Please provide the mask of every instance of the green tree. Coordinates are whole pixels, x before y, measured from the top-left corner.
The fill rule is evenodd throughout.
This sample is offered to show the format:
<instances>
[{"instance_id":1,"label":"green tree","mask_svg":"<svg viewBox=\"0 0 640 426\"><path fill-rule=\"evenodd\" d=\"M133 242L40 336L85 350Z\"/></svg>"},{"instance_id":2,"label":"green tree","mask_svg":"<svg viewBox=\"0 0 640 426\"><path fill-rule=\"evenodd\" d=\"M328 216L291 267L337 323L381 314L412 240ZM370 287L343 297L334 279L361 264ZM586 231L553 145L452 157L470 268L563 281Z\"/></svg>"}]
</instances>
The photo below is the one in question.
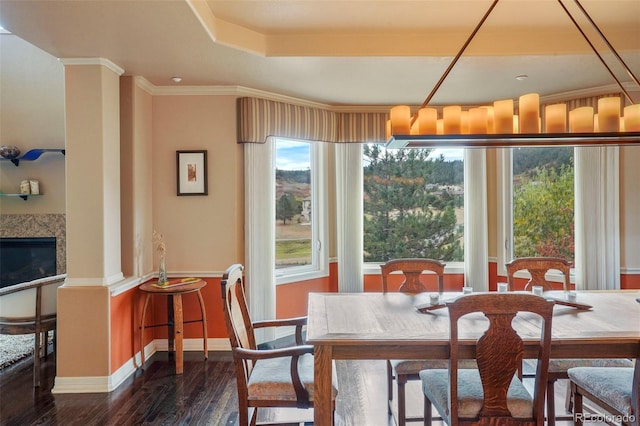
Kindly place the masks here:
<instances>
[{"instance_id":1,"label":"green tree","mask_svg":"<svg viewBox=\"0 0 640 426\"><path fill-rule=\"evenodd\" d=\"M276 204L276 218L282 220L284 225L286 225L287 220L291 220L295 215L299 213L298 203L293 195L285 193L278 200Z\"/></svg>"},{"instance_id":2,"label":"green tree","mask_svg":"<svg viewBox=\"0 0 640 426\"><path fill-rule=\"evenodd\" d=\"M390 259L404 257L425 257L449 261L454 260L462 260L461 232L457 230L454 203L449 200L443 200L438 196L438 207L434 208L434 197L439 190L428 177L432 176L436 166L442 168L441 159L435 161L428 158L430 150L410 149L391 151L383 149L376 145L364 146L364 155L367 163L364 169L364 262L383 262Z\"/></svg>"},{"instance_id":3,"label":"green tree","mask_svg":"<svg viewBox=\"0 0 640 426\"><path fill-rule=\"evenodd\" d=\"M515 190L513 195L514 203L514 253L515 257L534 256L556 256L563 257L573 262L575 250L574 241L574 173L573 162L557 167L543 167L532 173L532 177L524 180L520 187Z\"/></svg>"}]
</instances>

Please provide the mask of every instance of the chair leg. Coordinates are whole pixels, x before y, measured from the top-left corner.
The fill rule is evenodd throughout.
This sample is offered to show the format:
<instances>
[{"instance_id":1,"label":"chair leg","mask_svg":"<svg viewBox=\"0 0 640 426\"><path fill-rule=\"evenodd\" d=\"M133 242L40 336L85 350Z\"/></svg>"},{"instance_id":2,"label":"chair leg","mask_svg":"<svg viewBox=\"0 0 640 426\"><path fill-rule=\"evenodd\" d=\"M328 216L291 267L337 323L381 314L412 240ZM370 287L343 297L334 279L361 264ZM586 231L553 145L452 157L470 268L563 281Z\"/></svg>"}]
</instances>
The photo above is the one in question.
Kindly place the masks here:
<instances>
[{"instance_id":1,"label":"chair leg","mask_svg":"<svg viewBox=\"0 0 640 426\"><path fill-rule=\"evenodd\" d=\"M574 383L570 383L573 403L573 409L574 425L581 426L583 423L583 400L582 395L578 392L577 387Z\"/></svg>"},{"instance_id":2,"label":"chair leg","mask_svg":"<svg viewBox=\"0 0 640 426\"><path fill-rule=\"evenodd\" d=\"M571 394L571 390L569 384L566 388L565 406L568 413L573 413L573 408L574 410L573 403L573 395Z\"/></svg>"},{"instance_id":3,"label":"chair leg","mask_svg":"<svg viewBox=\"0 0 640 426\"><path fill-rule=\"evenodd\" d=\"M547 393L546 397L547 403L547 422L548 426L555 426L555 379L551 380L548 380L547 385Z\"/></svg>"},{"instance_id":4,"label":"chair leg","mask_svg":"<svg viewBox=\"0 0 640 426\"><path fill-rule=\"evenodd\" d=\"M257 416L258 408L256 407L251 407L250 410L251 410L250 419L250 426L256 426L257 422Z\"/></svg>"},{"instance_id":5,"label":"chair leg","mask_svg":"<svg viewBox=\"0 0 640 426\"><path fill-rule=\"evenodd\" d=\"M397 388L397 393L398 415L398 426L406 426L406 406L405 389L405 385L407 381L406 376L398 374L396 374Z\"/></svg>"},{"instance_id":6,"label":"chair leg","mask_svg":"<svg viewBox=\"0 0 640 426\"><path fill-rule=\"evenodd\" d=\"M35 333L34 354L33 353L34 365L33 377L34 383L34 387L40 387L40 359L41 341L40 343L41 337L41 333L38 329Z\"/></svg>"},{"instance_id":7,"label":"chair leg","mask_svg":"<svg viewBox=\"0 0 640 426\"><path fill-rule=\"evenodd\" d=\"M432 420L432 404L430 400L429 400L425 395L423 399L424 401L424 409L423 407L424 416L423 425L426 426L431 426Z\"/></svg>"},{"instance_id":8,"label":"chair leg","mask_svg":"<svg viewBox=\"0 0 640 426\"><path fill-rule=\"evenodd\" d=\"M387 374L388 396L388 413L391 414L392 412L391 402L393 399L393 369L391 365L390 361L387 360Z\"/></svg>"}]
</instances>

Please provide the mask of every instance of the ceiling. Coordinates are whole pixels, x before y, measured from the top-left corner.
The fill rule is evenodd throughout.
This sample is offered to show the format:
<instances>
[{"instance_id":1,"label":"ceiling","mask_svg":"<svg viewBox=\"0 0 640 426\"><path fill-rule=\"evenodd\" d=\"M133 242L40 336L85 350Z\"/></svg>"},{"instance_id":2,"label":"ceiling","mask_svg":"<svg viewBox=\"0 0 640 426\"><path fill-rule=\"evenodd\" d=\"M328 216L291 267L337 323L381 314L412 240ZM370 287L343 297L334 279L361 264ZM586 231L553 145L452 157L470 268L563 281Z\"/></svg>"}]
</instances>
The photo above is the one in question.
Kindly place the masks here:
<instances>
[{"instance_id":1,"label":"ceiling","mask_svg":"<svg viewBox=\"0 0 640 426\"><path fill-rule=\"evenodd\" d=\"M489 0L253 0L0 0L0 26L58 58L107 58L125 70L125 75L143 76L155 86L176 86L170 77L181 76L181 86L239 86L331 105L365 105L420 104L427 97L493 1ZM596 87L617 85L613 78L556 0L503 0L498 3L433 97L431 104L479 104L536 91L543 96ZM640 76L640 0L583 0L579 1L636 76ZM562 0L618 79L632 90L639 90L577 7L576 0ZM521 81L514 77L525 74L528 78Z\"/></svg>"}]
</instances>

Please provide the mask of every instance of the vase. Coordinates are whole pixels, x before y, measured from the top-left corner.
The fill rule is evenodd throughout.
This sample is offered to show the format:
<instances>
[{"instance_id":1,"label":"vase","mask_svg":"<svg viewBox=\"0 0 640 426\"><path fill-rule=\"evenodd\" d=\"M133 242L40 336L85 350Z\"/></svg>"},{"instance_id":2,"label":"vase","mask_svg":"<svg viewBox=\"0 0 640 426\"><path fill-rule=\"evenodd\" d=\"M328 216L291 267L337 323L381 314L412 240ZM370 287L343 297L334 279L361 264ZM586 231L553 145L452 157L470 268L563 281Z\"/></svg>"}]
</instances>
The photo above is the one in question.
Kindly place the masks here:
<instances>
[{"instance_id":1,"label":"vase","mask_svg":"<svg viewBox=\"0 0 640 426\"><path fill-rule=\"evenodd\" d=\"M165 256L166 255L162 254L159 257L159 266L158 279L158 283L159 285L163 285L167 283L168 282L166 266L166 261Z\"/></svg>"}]
</instances>

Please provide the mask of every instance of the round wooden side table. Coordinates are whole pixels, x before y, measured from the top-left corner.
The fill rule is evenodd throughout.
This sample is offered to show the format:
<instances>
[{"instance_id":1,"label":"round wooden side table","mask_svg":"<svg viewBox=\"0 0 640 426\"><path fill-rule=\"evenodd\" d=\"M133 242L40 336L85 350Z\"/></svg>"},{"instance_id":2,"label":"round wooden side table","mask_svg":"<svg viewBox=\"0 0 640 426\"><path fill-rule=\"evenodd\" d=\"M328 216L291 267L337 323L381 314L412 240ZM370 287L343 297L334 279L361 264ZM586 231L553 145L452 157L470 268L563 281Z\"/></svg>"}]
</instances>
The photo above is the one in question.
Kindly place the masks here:
<instances>
[{"instance_id":1,"label":"round wooden side table","mask_svg":"<svg viewBox=\"0 0 640 426\"><path fill-rule=\"evenodd\" d=\"M175 362L176 374L183 374L183 329L184 323L183 312L182 295L190 293L197 293L198 298L201 311L201 319L186 321L186 323L197 322L202 322L204 353L205 360L208 358L207 335L207 321L204 300L200 291L203 287L207 285L207 282L201 279L191 281L163 287L158 287L155 283L151 282L142 284L139 289L146 294L141 320L140 329L141 366L144 367L145 360L144 349L144 334L146 313L149 302L152 295L157 295L170 296L168 300L168 322L163 324L154 324L146 327L150 327L169 326L168 332L169 352L175 352Z\"/></svg>"}]
</instances>

